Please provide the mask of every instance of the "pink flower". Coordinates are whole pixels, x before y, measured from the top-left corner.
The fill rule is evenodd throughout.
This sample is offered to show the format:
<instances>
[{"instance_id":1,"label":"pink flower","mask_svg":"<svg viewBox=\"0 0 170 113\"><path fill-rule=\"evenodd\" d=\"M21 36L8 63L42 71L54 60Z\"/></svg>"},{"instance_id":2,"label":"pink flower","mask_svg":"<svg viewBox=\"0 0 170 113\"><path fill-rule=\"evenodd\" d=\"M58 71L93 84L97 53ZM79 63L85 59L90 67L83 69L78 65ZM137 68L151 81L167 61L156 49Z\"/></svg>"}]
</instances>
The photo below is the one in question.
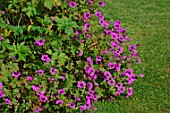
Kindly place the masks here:
<instances>
[{"instance_id":1,"label":"pink flower","mask_svg":"<svg viewBox=\"0 0 170 113\"><path fill-rule=\"evenodd\" d=\"M19 72L12 72L12 77L13 75L16 79L17 78L22 74Z\"/></svg>"},{"instance_id":2,"label":"pink flower","mask_svg":"<svg viewBox=\"0 0 170 113\"><path fill-rule=\"evenodd\" d=\"M70 107L71 109L75 108L75 103L73 102L70 103Z\"/></svg>"},{"instance_id":3,"label":"pink flower","mask_svg":"<svg viewBox=\"0 0 170 113\"><path fill-rule=\"evenodd\" d=\"M72 2L72 1L69 3L71 8L75 8L76 6L76 2Z\"/></svg>"},{"instance_id":4,"label":"pink flower","mask_svg":"<svg viewBox=\"0 0 170 113\"><path fill-rule=\"evenodd\" d=\"M99 4L102 8L103 7L105 6L104 2L99 2Z\"/></svg>"}]
</instances>

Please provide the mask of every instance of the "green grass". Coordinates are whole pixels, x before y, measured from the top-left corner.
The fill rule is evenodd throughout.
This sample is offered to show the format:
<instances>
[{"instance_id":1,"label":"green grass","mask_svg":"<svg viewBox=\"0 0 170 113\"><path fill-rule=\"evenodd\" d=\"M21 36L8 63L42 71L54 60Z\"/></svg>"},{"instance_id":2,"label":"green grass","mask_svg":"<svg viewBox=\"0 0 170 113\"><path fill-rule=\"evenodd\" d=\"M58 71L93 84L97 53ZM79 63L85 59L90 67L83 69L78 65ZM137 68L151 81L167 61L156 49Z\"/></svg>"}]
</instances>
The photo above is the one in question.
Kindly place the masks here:
<instances>
[{"instance_id":1,"label":"green grass","mask_svg":"<svg viewBox=\"0 0 170 113\"><path fill-rule=\"evenodd\" d=\"M105 7L103 10L105 16L108 20L112 20L112 22L117 19L119 19L123 28L127 28L127 32L129 37L133 38L133 43L137 44L139 42L141 43L141 47L138 48L139 56L141 57L142 63L139 67L141 71L138 73L143 73L146 77L139 79L133 83L134 95L128 99L121 100L115 104L113 104L110 102L99 102L94 105L98 107L98 110L97 112L92 111L89 113L170 113L170 28L170 12L170 4L169 0L108 0L105 3Z\"/></svg>"}]
</instances>

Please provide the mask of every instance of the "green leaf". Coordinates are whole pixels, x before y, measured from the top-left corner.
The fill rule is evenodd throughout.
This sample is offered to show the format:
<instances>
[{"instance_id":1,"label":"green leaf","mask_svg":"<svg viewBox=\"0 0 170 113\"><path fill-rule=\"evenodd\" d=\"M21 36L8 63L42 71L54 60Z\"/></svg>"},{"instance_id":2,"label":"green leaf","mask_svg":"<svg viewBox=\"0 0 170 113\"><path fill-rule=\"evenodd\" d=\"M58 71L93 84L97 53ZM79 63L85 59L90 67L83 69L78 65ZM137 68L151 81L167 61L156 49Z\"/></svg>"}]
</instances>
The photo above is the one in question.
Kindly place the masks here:
<instances>
[{"instance_id":1,"label":"green leaf","mask_svg":"<svg viewBox=\"0 0 170 113\"><path fill-rule=\"evenodd\" d=\"M51 10L53 6L54 2L54 0L45 0L44 5L46 7Z\"/></svg>"}]
</instances>

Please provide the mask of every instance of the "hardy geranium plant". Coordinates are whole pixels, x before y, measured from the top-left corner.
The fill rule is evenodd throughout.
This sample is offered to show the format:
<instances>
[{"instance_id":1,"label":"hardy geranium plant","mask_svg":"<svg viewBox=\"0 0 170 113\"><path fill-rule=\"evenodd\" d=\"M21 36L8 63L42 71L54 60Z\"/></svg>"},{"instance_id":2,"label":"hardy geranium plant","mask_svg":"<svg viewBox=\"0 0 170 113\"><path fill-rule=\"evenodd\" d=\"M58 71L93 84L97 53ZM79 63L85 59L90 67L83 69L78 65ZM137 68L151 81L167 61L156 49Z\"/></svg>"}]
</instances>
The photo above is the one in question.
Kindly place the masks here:
<instances>
[{"instance_id":1,"label":"hardy geranium plant","mask_svg":"<svg viewBox=\"0 0 170 113\"><path fill-rule=\"evenodd\" d=\"M60 0L42 0L18 1L12 2L9 0L2 10L0 16L0 66L0 102L1 112L31 112L60 112L64 113L81 112L88 112L91 108L93 103L99 100L113 100L118 99L119 96L123 96L128 99L133 93L132 83L139 77L143 77L143 74L136 75L133 71L132 67L141 63L140 58L136 49L141 44L127 44L132 40L126 34L126 29L121 27L121 23L118 19L113 23L105 19L103 14L97 7L104 7L105 5L104 1L92 0L70 0L66 1ZM96 106L93 110L97 110Z\"/></svg>"}]
</instances>

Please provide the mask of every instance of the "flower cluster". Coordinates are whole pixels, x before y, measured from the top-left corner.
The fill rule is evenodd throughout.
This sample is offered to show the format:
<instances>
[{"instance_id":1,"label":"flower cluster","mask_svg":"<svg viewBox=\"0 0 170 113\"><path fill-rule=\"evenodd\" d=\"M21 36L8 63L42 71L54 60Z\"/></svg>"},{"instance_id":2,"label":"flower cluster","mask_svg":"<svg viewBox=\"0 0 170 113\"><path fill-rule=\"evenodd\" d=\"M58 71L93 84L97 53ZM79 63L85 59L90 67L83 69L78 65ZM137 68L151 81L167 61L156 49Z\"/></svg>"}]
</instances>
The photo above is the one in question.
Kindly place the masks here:
<instances>
[{"instance_id":1,"label":"flower cluster","mask_svg":"<svg viewBox=\"0 0 170 113\"><path fill-rule=\"evenodd\" d=\"M137 44L125 45L132 40L126 35L126 29L121 27L121 23L120 20L116 20L113 24L105 18L102 12L94 8L95 5L104 8L106 2L100 1L88 0L83 2L74 0L68 0L67 5L59 6L63 11L60 16L51 13L49 18L43 15L43 19L37 16L36 25L41 25L42 23L43 28L47 27L45 32L39 30L39 33L33 32L30 36L35 35L42 38L35 38L37 41L29 39L23 40L27 43L23 46L27 46L32 51L28 54L35 54L26 57L27 61L18 60L18 56L24 57L19 54L11 54L10 58L15 65L10 70L11 73L9 77L9 81L16 84L16 86L10 85L6 87L13 92L9 97L9 91L2 86L8 84L4 82L0 82L0 99L3 99L3 105L27 105L31 108L22 108L24 112L30 111L39 112L44 110L44 112L53 112L57 110L64 112L72 111L83 112L87 112L92 109L97 111L96 107L92 108L92 105L100 99L107 99L111 101L117 99L118 96L124 96L124 98L128 98L133 95L134 88L133 90L132 84L136 81L138 77L144 77L143 73L136 75L134 71L131 67L134 64L141 64L141 60L138 54L137 49L140 43ZM58 21L58 17L63 17L64 20L66 16L78 23L78 27L72 28L72 34L68 36L67 31L59 30L59 27L63 28L69 26L64 23L63 26L57 26L60 21ZM0 43L7 39L0 36ZM80 10L81 7L87 10ZM30 16L30 21L34 21ZM70 25L75 23L70 21ZM9 88L16 89L14 91ZM36 30L40 27L35 28ZM15 67L19 69L14 69ZM12 101L12 97L14 97ZM54 13L59 14L61 13Z\"/></svg>"}]
</instances>

